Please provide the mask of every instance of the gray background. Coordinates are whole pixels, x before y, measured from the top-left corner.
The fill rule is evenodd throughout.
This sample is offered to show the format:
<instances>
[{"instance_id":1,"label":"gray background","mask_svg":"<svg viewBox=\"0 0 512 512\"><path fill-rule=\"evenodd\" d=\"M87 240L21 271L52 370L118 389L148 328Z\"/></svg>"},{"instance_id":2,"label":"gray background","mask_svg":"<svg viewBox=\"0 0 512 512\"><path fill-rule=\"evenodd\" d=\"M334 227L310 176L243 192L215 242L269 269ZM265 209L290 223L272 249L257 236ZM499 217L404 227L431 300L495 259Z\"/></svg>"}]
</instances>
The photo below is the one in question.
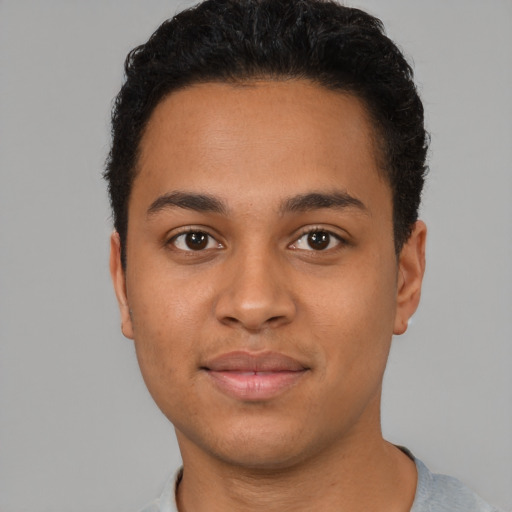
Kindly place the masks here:
<instances>
[{"instance_id":1,"label":"gray background","mask_svg":"<svg viewBox=\"0 0 512 512\"><path fill-rule=\"evenodd\" d=\"M118 314L107 270L110 223L106 195L100 175L109 144L109 109L122 80L122 62L129 49L145 40L160 22L191 2L155 0L81 1L0 0L0 291L0 512L132 512L157 495L164 481L180 461L171 428L151 400L138 373L132 343L120 335ZM512 509L512 136L512 2L508 0L360 0L353 3L382 17L390 34L414 61L432 135L431 169L422 215L429 225L428 264L422 304L407 334L395 339L385 385L383 412L384 432L391 441L408 446L434 470L453 474L475 488L483 497L508 510Z\"/></svg>"}]
</instances>

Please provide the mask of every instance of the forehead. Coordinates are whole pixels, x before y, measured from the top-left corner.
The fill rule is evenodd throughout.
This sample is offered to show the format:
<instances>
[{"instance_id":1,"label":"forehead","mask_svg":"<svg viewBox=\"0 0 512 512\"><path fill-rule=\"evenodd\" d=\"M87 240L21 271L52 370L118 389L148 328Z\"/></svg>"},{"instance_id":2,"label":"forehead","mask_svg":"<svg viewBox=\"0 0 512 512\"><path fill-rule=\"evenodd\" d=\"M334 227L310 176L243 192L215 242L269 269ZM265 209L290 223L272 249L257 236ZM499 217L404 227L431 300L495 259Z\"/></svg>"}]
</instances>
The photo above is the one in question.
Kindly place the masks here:
<instances>
[{"instance_id":1,"label":"forehead","mask_svg":"<svg viewBox=\"0 0 512 512\"><path fill-rule=\"evenodd\" d=\"M194 85L172 93L159 103L152 114L141 141L137 175L133 189L143 188L149 196L161 193L163 189L192 189L224 196L231 194L230 201L251 200L250 191L266 187L269 196L292 187L297 194L320 188L367 189L383 186L377 162L372 125L363 103L356 97L301 80L284 81L256 81L240 84L212 83Z\"/></svg>"}]
</instances>

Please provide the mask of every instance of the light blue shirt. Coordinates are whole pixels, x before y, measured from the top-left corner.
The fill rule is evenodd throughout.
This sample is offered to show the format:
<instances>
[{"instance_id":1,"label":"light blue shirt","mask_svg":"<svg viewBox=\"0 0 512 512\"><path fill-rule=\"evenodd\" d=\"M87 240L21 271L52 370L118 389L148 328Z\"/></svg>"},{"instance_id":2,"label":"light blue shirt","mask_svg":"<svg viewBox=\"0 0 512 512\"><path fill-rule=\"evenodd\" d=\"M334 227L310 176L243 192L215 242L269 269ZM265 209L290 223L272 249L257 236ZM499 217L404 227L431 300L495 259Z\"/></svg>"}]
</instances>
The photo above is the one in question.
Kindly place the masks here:
<instances>
[{"instance_id":1,"label":"light blue shirt","mask_svg":"<svg viewBox=\"0 0 512 512\"><path fill-rule=\"evenodd\" d=\"M432 474L421 461L413 457L418 473L417 487L411 512L500 512L499 510L486 503L471 490L455 478L440 474ZM167 484L160 498L145 507L141 512L178 512L175 500L175 491L177 478L172 478Z\"/></svg>"}]
</instances>

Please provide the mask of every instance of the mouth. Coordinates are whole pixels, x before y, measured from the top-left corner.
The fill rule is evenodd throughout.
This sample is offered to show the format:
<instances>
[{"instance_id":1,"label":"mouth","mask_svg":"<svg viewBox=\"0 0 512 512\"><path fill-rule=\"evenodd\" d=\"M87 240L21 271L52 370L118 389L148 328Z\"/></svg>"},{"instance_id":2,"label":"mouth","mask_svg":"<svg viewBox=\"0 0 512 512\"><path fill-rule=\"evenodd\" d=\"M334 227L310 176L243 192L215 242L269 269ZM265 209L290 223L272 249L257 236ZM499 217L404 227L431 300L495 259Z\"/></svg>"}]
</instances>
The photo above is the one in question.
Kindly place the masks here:
<instances>
[{"instance_id":1,"label":"mouth","mask_svg":"<svg viewBox=\"0 0 512 512\"><path fill-rule=\"evenodd\" d=\"M239 351L224 354L210 360L201 368L208 376L216 388L224 394L239 400L250 401L261 401L268 400L286 391L300 382L309 369L291 357L275 352L268 352L256 354Z\"/></svg>"}]
</instances>

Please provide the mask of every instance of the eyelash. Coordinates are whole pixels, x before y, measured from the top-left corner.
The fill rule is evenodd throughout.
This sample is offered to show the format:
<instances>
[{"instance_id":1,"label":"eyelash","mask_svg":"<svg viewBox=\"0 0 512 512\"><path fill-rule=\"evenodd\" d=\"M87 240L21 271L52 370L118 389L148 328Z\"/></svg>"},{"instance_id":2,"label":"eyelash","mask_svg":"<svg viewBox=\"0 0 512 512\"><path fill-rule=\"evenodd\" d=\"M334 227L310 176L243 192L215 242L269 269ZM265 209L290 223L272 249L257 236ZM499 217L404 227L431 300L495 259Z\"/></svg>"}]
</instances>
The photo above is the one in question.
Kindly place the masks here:
<instances>
[{"instance_id":1,"label":"eyelash","mask_svg":"<svg viewBox=\"0 0 512 512\"><path fill-rule=\"evenodd\" d=\"M293 250L312 252L316 253L332 251L348 244L346 239L331 231L325 228L319 227L304 229L296 239L290 244L287 247ZM224 248L223 244L205 230L199 228L191 227L186 230L172 236L166 243L166 245L172 245L176 249L183 252L198 253L213 249L220 249ZM188 244L185 240L186 236L193 234L206 236L206 246L194 249L188 246L188 248L178 247L176 243L182 236L184 239L184 244ZM327 245L321 248L315 249L309 245L311 240L301 241L304 237L308 237L315 234L322 234L327 235ZM297 246L302 243L308 244L307 248ZM213 241L217 243L215 247L209 247ZM326 240L320 239L320 244ZM331 246L334 240L335 244L334 247Z\"/></svg>"},{"instance_id":2,"label":"eyelash","mask_svg":"<svg viewBox=\"0 0 512 512\"><path fill-rule=\"evenodd\" d=\"M223 248L223 245L213 236L203 229L191 227L186 230L178 233L172 236L166 244L167 245L172 245L178 250L185 252L202 252L214 248L218 249ZM207 239L207 246L203 248L193 249L189 247L187 249L178 247L176 244L177 240L182 237L185 239L188 235L194 235L192 234L200 235L204 235ZM216 247L208 247L212 241L216 241ZM186 244L186 241L183 242Z\"/></svg>"},{"instance_id":3,"label":"eyelash","mask_svg":"<svg viewBox=\"0 0 512 512\"><path fill-rule=\"evenodd\" d=\"M348 241L344 238L328 229L318 226L312 228L308 228L301 232L301 233L289 247L295 250L297 250L318 253L332 251L340 248L343 246L348 245ZM321 233L329 236L328 245L324 248L320 249L306 248L301 248L296 246L300 240L311 235ZM334 240L336 243L334 247L330 247L330 246ZM309 244L309 239L304 243Z\"/></svg>"}]
</instances>

